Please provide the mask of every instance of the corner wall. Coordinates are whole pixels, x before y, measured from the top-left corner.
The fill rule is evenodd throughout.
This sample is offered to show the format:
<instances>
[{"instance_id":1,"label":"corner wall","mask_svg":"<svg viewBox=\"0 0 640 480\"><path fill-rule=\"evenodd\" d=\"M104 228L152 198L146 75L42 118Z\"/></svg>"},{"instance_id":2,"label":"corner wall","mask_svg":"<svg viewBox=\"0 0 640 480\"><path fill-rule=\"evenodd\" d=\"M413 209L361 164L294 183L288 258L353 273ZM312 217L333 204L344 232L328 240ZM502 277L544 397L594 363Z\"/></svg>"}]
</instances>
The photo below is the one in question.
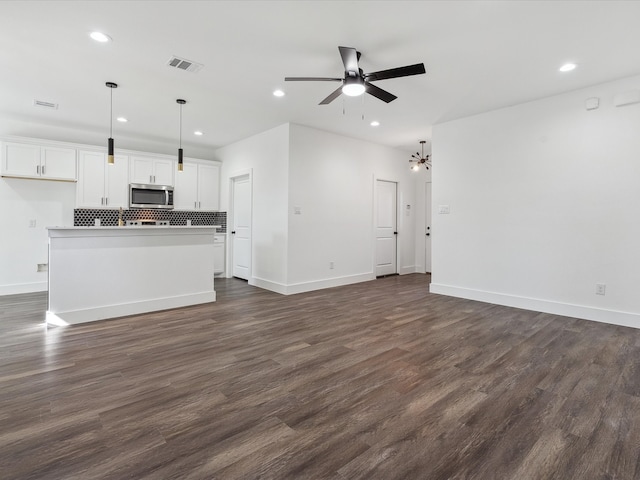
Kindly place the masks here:
<instances>
[{"instance_id":1,"label":"corner wall","mask_svg":"<svg viewBox=\"0 0 640 480\"><path fill-rule=\"evenodd\" d=\"M229 212L230 200L230 178L240 173L252 172L253 187L252 198L252 266L250 283L278 292L286 285L287 279L286 265L287 253L287 206L289 182L288 174L289 154L289 125L285 124L219 149L215 153L216 160L222 160L220 192L221 211ZM227 230L231 231L233 218L229 215ZM226 269L229 276L231 269ZM232 242L230 235L227 241Z\"/></svg>"},{"instance_id":2,"label":"corner wall","mask_svg":"<svg viewBox=\"0 0 640 480\"><path fill-rule=\"evenodd\" d=\"M398 271L403 274L416 272L415 257L415 183L408 165L409 153L299 125L292 125L290 139L290 181L288 211L289 226L288 275L288 294L374 279L374 187L376 179L395 181L398 185ZM406 204L412 205L407 215ZM334 269L329 269L330 262L334 262Z\"/></svg>"},{"instance_id":3,"label":"corner wall","mask_svg":"<svg viewBox=\"0 0 640 480\"><path fill-rule=\"evenodd\" d=\"M216 158L222 161L221 182L221 210L229 210L229 179L239 173L251 171L253 180L252 278L249 283L283 294L291 294L374 279L374 191L375 179L398 181L398 271L405 274L420 271L415 262L416 239L415 228L416 205L415 200L415 178L408 166L409 153L295 124L286 124L217 150ZM413 206L407 215L406 204ZM334 262L335 268L329 269L329 262ZM230 229L232 220L230 215L228 221Z\"/></svg>"},{"instance_id":4,"label":"corner wall","mask_svg":"<svg viewBox=\"0 0 640 480\"><path fill-rule=\"evenodd\" d=\"M640 104L618 107L613 106L613 95L640 87L640 77L634 77L438 125L433 128L433 265L432 292L611 323L640 327L640 296L637 289L640 284L640 140ZM600 97L600 108L586 112L585 100L590 97ZM596 283L606 284L606 295L596 295ZM438 214L438 205L449 205L450 214Z\"/></svg>"}]
</instances>

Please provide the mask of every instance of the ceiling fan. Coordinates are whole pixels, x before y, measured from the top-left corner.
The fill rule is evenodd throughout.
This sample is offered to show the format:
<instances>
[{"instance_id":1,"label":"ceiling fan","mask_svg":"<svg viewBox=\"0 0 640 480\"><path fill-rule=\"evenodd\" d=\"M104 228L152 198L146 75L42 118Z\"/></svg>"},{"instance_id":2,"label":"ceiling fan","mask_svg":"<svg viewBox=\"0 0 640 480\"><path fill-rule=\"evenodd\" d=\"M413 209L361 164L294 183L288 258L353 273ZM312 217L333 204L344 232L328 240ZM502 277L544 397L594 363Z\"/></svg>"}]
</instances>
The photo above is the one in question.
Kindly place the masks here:
<instances>
[{"instance_id":1,"label":"ceiling fan","mask_svg":"<svg viewBox=\"0 0 640 480\"><path fill-rule=\"evenodd\" d=\"M427 73L423 63L369 73L364 73L358 64L361 54L355 48L339 46L338 48L345 68L344 78L310 77L285 77L285 81L329 81L342 82L341 86L320 102L320 105L326 105L330 103L343 93L348 96L356 96L361 95L365 92L387 103L391 102L398 97L378 87L370 82L375 81L407 76L417 75Z\"/></svg>"}]
</instances>

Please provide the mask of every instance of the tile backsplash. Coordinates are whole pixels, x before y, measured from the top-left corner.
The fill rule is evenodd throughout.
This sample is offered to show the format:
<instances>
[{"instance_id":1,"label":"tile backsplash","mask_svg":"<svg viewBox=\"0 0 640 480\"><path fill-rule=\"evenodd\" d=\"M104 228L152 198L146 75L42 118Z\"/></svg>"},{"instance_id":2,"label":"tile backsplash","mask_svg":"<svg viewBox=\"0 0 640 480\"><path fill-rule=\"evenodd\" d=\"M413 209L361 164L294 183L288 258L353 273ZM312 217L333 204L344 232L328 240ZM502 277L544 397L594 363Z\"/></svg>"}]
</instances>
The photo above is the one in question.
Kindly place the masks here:
<instances>
[{"instance_id":1,"label":"tile backsplash","mask_svg":"<svg viewBox=\"0 0 640 480\"><path fill-rule=\"evenodd\" d=\"M187 220L191 220L191 225L219 225L222 227L217 231L221 233L226 233L226 212L179 211L147 209L123 209L123 219L125 222L129 220L169 220L171 225L187 225ZM74 209L74 226L94 226L96 219L100 219L101 226L117 226L119 211L112 209Z\"/></svg>"}]
</instances>

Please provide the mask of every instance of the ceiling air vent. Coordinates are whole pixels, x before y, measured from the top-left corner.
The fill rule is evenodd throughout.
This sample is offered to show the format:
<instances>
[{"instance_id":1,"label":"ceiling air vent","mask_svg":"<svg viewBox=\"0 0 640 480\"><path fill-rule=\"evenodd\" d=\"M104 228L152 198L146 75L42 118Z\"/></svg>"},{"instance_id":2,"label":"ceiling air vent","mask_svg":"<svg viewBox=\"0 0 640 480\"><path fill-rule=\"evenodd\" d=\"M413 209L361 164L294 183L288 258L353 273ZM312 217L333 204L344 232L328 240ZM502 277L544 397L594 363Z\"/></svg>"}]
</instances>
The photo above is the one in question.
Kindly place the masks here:
<instances>
[{"instance_id":1,"label":"ceiling air vent","mask_svg":"<svg viewBox=\"0 0 640 480\"><path fill-rule=\"evenodd\" d=\"M58 104L34 99L33 101L33 105L37 107L39 107L57 110L58 108Z\"/></svg>"},{"instance_id":2,"label":"ceiling air vent","mask_svg":"<svg viewBox=\"0 0 640 480\"><path fill-rule=\"evenodd\" d=\"M195 62L178 57L172 56L167 63L168 66L194 73L199 71L203 66L203 65Z\"/></svg>"}]
</instances>

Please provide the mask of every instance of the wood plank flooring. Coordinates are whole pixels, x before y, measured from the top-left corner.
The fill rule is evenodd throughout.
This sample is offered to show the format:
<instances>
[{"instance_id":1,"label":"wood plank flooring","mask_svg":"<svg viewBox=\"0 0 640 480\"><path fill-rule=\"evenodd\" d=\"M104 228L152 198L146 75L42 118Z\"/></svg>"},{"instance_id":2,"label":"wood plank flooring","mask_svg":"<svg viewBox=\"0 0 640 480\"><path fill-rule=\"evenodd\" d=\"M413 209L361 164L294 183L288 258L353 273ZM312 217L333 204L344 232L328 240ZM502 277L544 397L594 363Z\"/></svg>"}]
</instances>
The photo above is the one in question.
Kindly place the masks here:
<instances>
[{"instance_id":1,"label":"wood plank flooring","mask_svg":"<svg viewBox=\"0 0 640 480\"><path fill-rule=\"evenodd\" d=\"M412 274L287 297L255 288L237 279L216 280L217 303L62 328L44 328L45 294L32 294L0 297L0 479L15 479L492 479L626 480L640 478L640 330L428 294L429 275Z\"/></svg>"}]
</instances>

